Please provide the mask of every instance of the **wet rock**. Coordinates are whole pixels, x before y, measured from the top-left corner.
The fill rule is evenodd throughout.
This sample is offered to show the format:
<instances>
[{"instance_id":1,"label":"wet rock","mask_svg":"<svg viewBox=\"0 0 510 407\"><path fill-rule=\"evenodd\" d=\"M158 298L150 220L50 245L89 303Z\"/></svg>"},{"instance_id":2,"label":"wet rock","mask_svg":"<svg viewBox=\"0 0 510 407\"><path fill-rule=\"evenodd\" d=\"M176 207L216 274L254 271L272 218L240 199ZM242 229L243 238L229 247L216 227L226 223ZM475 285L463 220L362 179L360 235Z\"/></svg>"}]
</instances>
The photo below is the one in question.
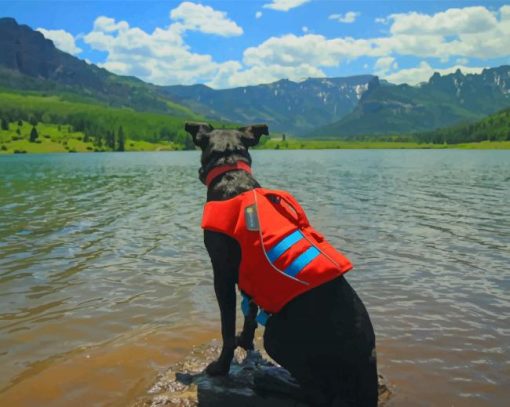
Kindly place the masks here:
<instances>
[{"instance_id":1,"label":"wet rock","mask_svg":"<svg viewBox=\"0 0 510 407\"><path fill-rule=\"evenodd\" d=\"M148 392L146 396L137 401L134 407L157 407L161 406L194 407L306 407L301 389L289 372L269 361L267 355L254 351L247 352L237 349L228 377L209 377L203 371L210 362L216 359L220 352L220 346L216 343L211 343L194 349L188 357L174 366L161 376ZM391 393L380 376L379 391L379 406L383 405L389 398Z\"/></svg>"}]
</instances>

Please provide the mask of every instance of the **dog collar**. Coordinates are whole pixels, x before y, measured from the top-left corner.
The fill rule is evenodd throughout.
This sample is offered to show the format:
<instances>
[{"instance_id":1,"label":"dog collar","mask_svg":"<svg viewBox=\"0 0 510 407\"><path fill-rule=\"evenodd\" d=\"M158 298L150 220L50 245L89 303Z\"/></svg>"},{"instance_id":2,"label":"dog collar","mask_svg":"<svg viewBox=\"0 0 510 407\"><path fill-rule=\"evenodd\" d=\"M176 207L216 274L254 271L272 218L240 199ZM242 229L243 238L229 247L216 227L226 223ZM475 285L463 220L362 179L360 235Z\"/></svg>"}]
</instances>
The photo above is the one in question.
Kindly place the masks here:
<instances>
[{"instance_id":1,"label":"dog collar","mask_svg":"<svg viewBox=\"0 0 510 407\"><path fill-rule=\"evenodd\" d=\"M209 187L213 180L219 176L227 172L235 170L244 170L249 174L253 173L252 172L250 165L243 161L238 161L234 164L226 165L222 165L214 168L209 171L206 177L205 182L205 186Z\"/></svg>"}]
</instances>

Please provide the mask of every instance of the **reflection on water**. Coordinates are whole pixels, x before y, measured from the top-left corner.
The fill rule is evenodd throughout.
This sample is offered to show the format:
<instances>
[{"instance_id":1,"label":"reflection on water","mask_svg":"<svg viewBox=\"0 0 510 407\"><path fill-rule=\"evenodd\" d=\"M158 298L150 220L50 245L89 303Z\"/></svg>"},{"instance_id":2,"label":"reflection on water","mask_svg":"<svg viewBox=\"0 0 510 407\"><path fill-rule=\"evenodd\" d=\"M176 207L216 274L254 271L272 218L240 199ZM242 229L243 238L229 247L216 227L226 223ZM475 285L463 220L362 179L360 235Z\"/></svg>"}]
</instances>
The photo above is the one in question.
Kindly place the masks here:
<instances>
[{"instance_id":1,"label":"reflection on water","mask_svg":"<svg viewBox=\"0 0 510 407\"><path fill-rule=\"evenodd\" d=\"M205 189L197 180L198 153L160 153L0 156L0 403L60 405L104 402L121 403L143 389L155 372L186 352L192 344L218 334L218 313L212 286L212 277L199 226ZM254 153L254 173L264 186L288 189L300 199L315 226L355 261L356 268L347 277L367 304L378 336L380 368L397 387L394 405L504 405L510 383L509 339L510 291L510 153L503 151L449 151L267 151Z\"/></svg>"}]
</instances>

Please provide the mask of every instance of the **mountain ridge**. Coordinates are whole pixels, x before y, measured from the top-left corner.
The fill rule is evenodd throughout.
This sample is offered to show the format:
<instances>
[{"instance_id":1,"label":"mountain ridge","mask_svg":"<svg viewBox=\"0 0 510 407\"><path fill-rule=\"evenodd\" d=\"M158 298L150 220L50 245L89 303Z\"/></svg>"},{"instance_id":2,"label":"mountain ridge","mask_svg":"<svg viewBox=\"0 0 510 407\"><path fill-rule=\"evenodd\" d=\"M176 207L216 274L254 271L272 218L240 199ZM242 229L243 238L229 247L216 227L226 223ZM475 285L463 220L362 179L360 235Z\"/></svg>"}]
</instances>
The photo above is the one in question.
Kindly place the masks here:
<instances>
[{"instance_id":1,"label":"mountain ridge","mask_svg":"<svg viewBox=\"0 0 510 407\"><path fill-rule=\"evenodd\" d=\"M464 74L459 70L452 74L442 75L436 72L426 83L415 87L408 85L383 86L374 82L374 86L364 94L356 108L349 114L338 121L314 130L307 135L311 137L332 137L349 138L365 135L383 135L427 131L455 125L462 122L473 122L506 107L510 106L510 65L505 65L498 67L485 69L479 74Z\"/></svg>"},{"instance_id":2,"label":"mountain ridge","mask_svg":"<svg viewBox=\"0 0 510 407\"><path fill-rule=\"evenodd\" d=\"M186 86L180 85L164 87L163 92L182 104L203 115L225 121L246 123L253 122L266 122L273 131L286 132L293 134L300 134L319 125L337 120L352 111L365 91L369 88L371 82L377 78L372 75L356 75L356 76L333 78L309 78L299 82L283 79L272 83L224 89L213 89L203 85L196 85Z\"/></svg>"}]
</instances>

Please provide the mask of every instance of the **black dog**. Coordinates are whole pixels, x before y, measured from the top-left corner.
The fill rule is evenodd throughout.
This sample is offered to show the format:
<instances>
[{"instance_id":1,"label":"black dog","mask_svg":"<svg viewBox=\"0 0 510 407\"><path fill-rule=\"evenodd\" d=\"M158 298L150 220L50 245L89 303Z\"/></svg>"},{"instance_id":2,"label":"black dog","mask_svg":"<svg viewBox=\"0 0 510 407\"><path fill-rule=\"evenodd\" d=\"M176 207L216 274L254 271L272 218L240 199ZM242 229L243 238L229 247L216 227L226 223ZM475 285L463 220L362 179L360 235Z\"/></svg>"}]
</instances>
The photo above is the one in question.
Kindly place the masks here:
<instances>
[{"instance_id":1,"label":"black dog","mask_svg":"<svg viewBox=\"0 0 510 407\"><path fill-rule=\"evenodd\" d=\"M344 277L339 277L297 297L268 319L264 335L264 346L268 354L291 373L301 385L311 405L318 406L376 406L378 394L374 331L365 307ZM236 240L222 233L204 230L204 241L212 262L214 274L214 286L221 313L221 325L223 345L220 357L205 369L209 375L227 375L236 346L249 350L254 348L253 341L257 323L255 319L258 307L252 302L241 333L237 337L235 333L236 309L236 286L241 255L241 248ZM268 134L267 125L255 125L233 130L214 130L209 124L197 123L187 123L184 129L192 135L194 143L202 149L199 177L204 183L208 173L215 167L243 162L252 165L248 148L256 145L263 134ZM207 191L207 201L221 201L261 186L247 171L234 170L218 175L210 184Z\"/></svg>"}]
</instances>

